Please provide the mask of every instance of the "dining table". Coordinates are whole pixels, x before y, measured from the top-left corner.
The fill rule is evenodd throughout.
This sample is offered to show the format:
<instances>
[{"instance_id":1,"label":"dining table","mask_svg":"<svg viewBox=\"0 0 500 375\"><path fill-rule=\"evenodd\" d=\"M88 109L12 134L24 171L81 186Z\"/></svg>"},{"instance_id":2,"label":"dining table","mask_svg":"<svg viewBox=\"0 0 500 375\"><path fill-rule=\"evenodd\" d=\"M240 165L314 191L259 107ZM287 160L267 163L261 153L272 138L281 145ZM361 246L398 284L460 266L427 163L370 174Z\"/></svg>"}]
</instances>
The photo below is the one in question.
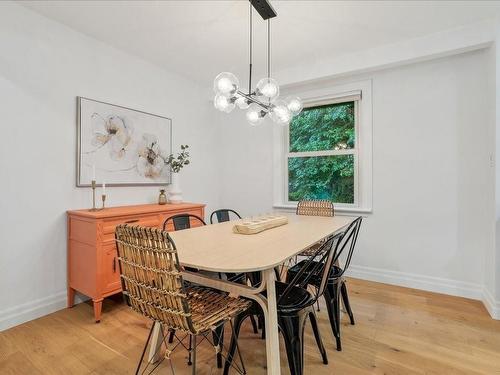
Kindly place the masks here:
<instances>
[{"instance_id":1,"label":"dining table","mask_svg":"<svg viewBox=\"0 0 500 375\"><path fill-rule=\"evenodd\" d=\"M210 272L199 272L183 271L183 280L227 292L233 296L239 296L255 300L262 309L265 321L267 373L273 375L280 375L280 360L277 298L275 284L277 280L275 269L311 246L341 231L356 218L347 216L337 216L331 217L298 215L280 212L279 216L286 216L288 220L287 224L250 235L234 233L233 226L248 219L219 223L172 232L170 234L177 250L180 263L187 268L218 273L243 273L260 272L262 282L258 285L252 286L209 276ZM161 327L153 330L153 342L161 343ZM150 358L155 349L155 345L151 345Z\"/></svg>"}]
</instances>

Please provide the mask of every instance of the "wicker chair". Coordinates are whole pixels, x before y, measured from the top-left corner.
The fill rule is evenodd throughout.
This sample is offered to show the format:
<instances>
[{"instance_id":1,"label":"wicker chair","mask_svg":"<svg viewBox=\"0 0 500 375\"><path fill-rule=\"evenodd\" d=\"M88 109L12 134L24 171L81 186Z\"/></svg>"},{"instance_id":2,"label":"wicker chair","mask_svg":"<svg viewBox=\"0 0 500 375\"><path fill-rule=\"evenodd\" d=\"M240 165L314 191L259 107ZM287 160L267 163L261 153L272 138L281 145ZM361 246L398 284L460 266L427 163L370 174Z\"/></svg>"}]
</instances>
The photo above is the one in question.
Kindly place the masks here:
<instances>
[{"instance_id":1,"label":"wicker chair","mask_svg":"<svg viewBox=\"0 0 500 375\"><path fill-rule=\"evenodd\" d=\"M332 202L327 200L302 200L297 204L296 214L299 215L317 216L334 217L334 207Z\"/></svg>"},{"instance_id":2,"label":"wicker chair","mask_svg":"<svg viewBox=\"0 0 500 375\"><path fill-rule=\"evenodd\" d=\"M299 215L315 216L334 217L334 206L332 202L327 200L302 200L297 204L296 214ZM319 242L304 250L298 255L308 257L315 253L316 250L320 247L323 242Z\"/></svg>"},{"instance_id":3,"label":"wicker chair","mask_svg":"<svg viewBox=\"0 0 500 375\"><path fill-rule=\"evenodd\" d=\"M196 374L196 342L199 334L209 340L208 335L214 333L216 329L249 307L251 302L238 298L234 298L211 289L193 285L185 286L182 275L182 268L179 263L177 252L175 245L167 232L154 228L125 225L119 225L116 229L116 238L123 293L127 304L135 311L154 321L153 325L137 368L136 373L145 373L149 366L158 355L154 355L147 363L145 368L141 371L142 364L151 336L154 326L159 323L169 329L187 334L194 344L188 355L193 363L192 373ZM161 358L169 358L170 354L179 344L170 349L164 337L162 341L166 347L165 355ZM220 349L220 341L212 343L218 353ZM154 363L153 370L158 367L158 363ZM246 372L242 363L242 373Z\"/></svg>"},{"instance_id":4,"label":"wicker chair","mask_svg":"<svg viewBox=\"0 0 500 375\"><path fill-rule=\"evenodd\" d=\"M327 200L302 200L297 204L296 213L298 215L315 216L334 217L334 207L332 202ZM296 256L290 259L285 263L276 269L277 277L280 280L286 279L288 269L294 266L298 261L298 257L309 257L314 254L324 244L325 240L324 240L314 244L304 250ZM318 306L318 312L319 310L319 304Z\"/></svg>"}]
</instances>

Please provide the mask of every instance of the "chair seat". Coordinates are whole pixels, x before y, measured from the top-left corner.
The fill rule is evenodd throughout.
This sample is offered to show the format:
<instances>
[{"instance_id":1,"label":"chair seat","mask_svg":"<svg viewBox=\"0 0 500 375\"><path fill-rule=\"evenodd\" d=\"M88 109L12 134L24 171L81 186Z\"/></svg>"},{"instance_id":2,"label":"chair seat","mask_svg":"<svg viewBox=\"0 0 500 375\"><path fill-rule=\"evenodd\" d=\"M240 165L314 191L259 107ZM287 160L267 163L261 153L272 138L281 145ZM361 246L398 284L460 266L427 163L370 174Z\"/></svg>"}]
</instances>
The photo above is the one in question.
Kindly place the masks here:
<instances>
[{"instance_id":1,"label":"chair seat","mask_svg":"<svg viewBox=\"0 0 500 375\"><path fill-rule=\"evenodd\" d=\"M242 273L225 273L227 280L232 282L239 283L246 283L246 278L247 280L246 274Z\"/></svg>"},{"instance_id":2,"label":"chair seat","mask_svg":"<svg viewBox=\"0 0 500 375\"><path fill-rule=\"evenodd\" d=\"M276 290L277 300L279 300L278 309L279 313L292 313L305 308L314 304L313 297L310 292L305 289L295 286L290 290L286 297L279 301L281 294L282 296L289 284L277 281L275 284ZM267 296L266 290L262 294L265 296Z\"/></svg>"},{"instance_id":3,"label":"chair seat","mask_svg":"<svg viewBox=\"0 0 500 375\"><path fill-rule=\"evenodd\" d=\"M318 242L306 249L299 253L299 256L310 257L318 254L316 254L318 250L324 243L325 242Z\"/></svg>"},{"instance_id":4,"label":"chair seat","mask_svg":"<svg viewBox=\"0 0 500 375\"><path fill-rule=\"evenodd\" d=\"M306 267L307 260L304 260L291 267L288 271L289 278L291 279L304 267ZM334 264L331 268L329 275L329 281L333 281L337 279L342 273L342 269ZM310 270L311 270L319 263L314 261L309 264L303 275L304 278L308 276ZM319 284L321 277L321 275L316 275L311 278L311 284Z\"/></svg>"},{"instance_id":5,"label":"chair seat","mask_svg":"<svg viewBox=\"0 0 500 375\"><path fill-rule=\"evenodd\" d=\"M209 288L205 288L197 286L191 286L186 289L187 298L191 311L191 315L194 328L198 332L202 332L207 330L223 321L227 321L236 315L250 307L251 301L243 299L232 297Z\"/></svg>"}]
</instances>

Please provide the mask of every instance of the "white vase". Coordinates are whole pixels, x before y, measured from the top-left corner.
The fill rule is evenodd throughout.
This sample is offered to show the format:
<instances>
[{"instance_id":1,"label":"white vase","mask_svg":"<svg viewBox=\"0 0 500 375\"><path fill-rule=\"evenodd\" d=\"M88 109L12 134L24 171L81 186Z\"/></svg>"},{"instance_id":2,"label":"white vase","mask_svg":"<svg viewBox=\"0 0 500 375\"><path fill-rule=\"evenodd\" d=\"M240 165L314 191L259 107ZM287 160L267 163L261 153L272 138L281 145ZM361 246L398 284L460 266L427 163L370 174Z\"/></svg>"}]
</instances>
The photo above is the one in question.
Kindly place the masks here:
<instances>
[{"instance_id":1,"label":"white vase","mask_svg":"<svg viewBox=\"0 0 500 375\"><path fill-rule=\"evenodd\" d=\"M171 184L169 188L169 202L173 204L175 204L182 203L183 199L182 195L182 191L180 185L180 177L179 173L172 172L171 177Z\"/></svg>"}]
</instances>

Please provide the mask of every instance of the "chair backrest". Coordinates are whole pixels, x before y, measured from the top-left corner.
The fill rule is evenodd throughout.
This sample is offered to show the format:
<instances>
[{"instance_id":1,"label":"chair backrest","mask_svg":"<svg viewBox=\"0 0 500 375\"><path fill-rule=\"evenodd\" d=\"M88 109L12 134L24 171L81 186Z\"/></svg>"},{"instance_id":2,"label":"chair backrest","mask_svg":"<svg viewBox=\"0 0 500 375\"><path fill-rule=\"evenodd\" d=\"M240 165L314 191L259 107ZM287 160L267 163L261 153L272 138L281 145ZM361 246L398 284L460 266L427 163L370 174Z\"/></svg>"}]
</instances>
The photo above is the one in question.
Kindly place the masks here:
<instances>
[{"instance_id":1,"label":"chair backrest","mask_svg":"<svg viewBox=\"0 0 500 375\"><path fill-rule=\"evenodd\" d=\"M192 218L197 221L201 222L202 225L206 225L205 221L203 219L196 215L190 214L179 214L173 216L166 219L163 225L163 230L166 230L168 224L171 220L173 223L174 229L175 231L180 230L187 229L191 228L191 218Z\"/></svg>"},{"instance_id":2,"label":"chair backrest","mask_svg":"<svg viewBox=\"0 0 500 375\"><path fill-rule=\"evenodd\" d=\"M231 209L221 209L214 211L210 216L210 223L213 224L213 220L215 215L217 219L217 222L225 222L230 221L230 213L232 213L240 219L241 219L241 216L235 211Z\"/></svg>"},{"instance_id":3,"label":"chair backrest","mask_svg":"<svg viewBox=\"0 0 500 375\"><path fill-rule=\"evenodd\" d=\"M316 278L315 283L318 287L314 296L315 301L322 296L327 285L333 265L337 262L340 256L347 250L347 256L344 266L339 273L335 273L335 277L341 277L350 265L357 238L362 220L361 216L352 221L343 232L334 235L330 237L315 250L309 257L291 281L280 297L280 301L295 285L306 289L312 278ZM306 273L305 277L302 276Z\"/></svg>"},{"instance_id":4,"label":"chair backrest","mask_svg":"<svg viewBox=\"0 0 500 375\"><path fill-rule=\"evenodd\" d=\"M316 249L313 254L309 256L300 269L280 296L278 303L291 291L294 286L298 286L306 289L312 278L316 279L320 277L319 285L314 296L314 303L323 294L328 281L329 274L335 258L335 250L339 242L342 237L343 233L339 233L328 238Z\"/></svg>"},{"instance_id":5,"label":"chair backrest","mask_svg":"<svg viewBox=\"0 0 500 375\"><path fill-rule=\"evenodd\" d=\"M334 206L332 202L327 200L301 200L297 205L296 214L299 215L315 216L319 216L334 217Z\"/></svg>"},{"instance_id":6,"label":"chair backrest","mask_svg":"<svg viewBox=\"0 0 500 375\"><path fill-rule=\"evenodd\" d=\"M134 310L151 319L162 322L172 329L195 333L192 321L190 307L186 297L177 251L173 242L168 233L157 228L152 228L122 224L116 227L115 237L117 246L120 272L123 292L127 304Z\"/></svg>"},{"instance_id":7,"label":"chair backrest","mask_svg":"<svg viewBox=\"0 0 500 375\"><path fill-rule=\"evenodd\" d=\"M346 230L344 231L340 240L336 247L334 257L334 263L338 263L339 258L347 251L343 267L337 267L342 271L334 276L341 277L349 267L353 254L357 240L358 235L362 221L362 217L360 216L350 223Z\"/></svg>"}]
</instances>

